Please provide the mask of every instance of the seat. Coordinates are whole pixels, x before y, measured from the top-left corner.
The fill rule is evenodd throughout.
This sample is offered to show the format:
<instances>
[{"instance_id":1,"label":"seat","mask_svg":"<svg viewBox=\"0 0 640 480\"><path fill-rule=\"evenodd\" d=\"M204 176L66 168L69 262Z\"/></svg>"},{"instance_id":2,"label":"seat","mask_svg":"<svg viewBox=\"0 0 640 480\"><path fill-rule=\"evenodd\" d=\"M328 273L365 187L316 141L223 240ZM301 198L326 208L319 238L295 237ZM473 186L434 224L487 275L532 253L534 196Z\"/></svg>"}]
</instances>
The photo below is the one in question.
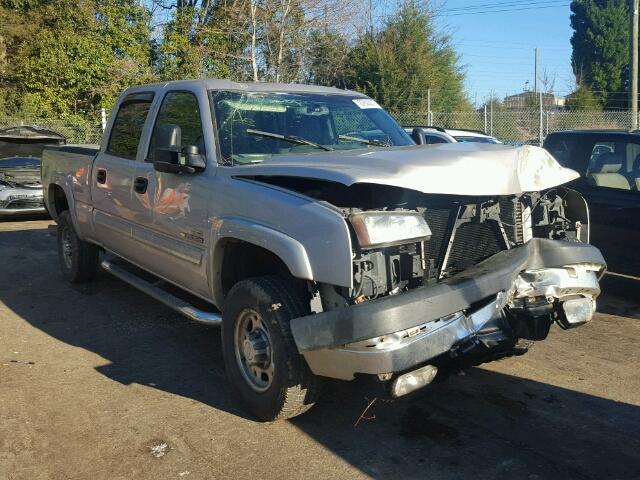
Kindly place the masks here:
<instances>
[{"instance_id":1,"label":"seat","mask_svg":"<svg viewBox=\"0 0 640 480\"><path fill-rule=\"evenodd\" d=\"M589 183L600 187L617 188L615 189L631 190L629 183L626 178L622 175L618 173L590 173L587 178Z\"/></svg>"}]
</instances>

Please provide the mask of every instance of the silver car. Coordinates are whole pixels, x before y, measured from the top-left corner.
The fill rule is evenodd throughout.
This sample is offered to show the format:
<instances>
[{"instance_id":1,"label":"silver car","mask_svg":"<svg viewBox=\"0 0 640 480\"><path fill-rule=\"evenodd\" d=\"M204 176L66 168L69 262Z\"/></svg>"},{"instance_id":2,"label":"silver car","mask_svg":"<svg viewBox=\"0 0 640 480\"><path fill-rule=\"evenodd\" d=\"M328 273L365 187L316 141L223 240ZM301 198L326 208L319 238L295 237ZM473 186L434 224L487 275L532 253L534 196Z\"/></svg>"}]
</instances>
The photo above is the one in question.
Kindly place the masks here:
<instances>
[{"instance_id":1,"label":"silver car","mask_svg":"<svg viewBox=\"0 0 640 480\"><path fill-rule=\"evenodd\" d=\"M64 136L56 132L36 126L15 126L0 130L0 216L46 213L40 176L41 163L40 158L43 148L47 145L59 145L67 142Z\"/></svg>"}]
</instances>

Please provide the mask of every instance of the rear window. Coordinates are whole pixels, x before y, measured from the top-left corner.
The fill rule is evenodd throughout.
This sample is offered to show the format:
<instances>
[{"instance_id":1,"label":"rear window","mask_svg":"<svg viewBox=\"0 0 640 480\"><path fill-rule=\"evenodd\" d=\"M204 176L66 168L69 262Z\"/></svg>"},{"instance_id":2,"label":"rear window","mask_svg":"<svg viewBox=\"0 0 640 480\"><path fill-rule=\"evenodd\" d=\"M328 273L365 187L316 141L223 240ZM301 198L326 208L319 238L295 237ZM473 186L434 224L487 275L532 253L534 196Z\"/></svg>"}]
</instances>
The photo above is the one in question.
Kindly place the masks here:
<instances>
[{"instance_id":1,"label":"rear window","mask_svg":"<svg viewBox=\"0 0 640 480\"><path fill-rule=\"evenodd\" d=\"M122 104L119 109L111 130L111 134L107 150L109 154L128 159L135 160L138 146L142 132L144 124L151 106L151 100L137 100Z\"/></svg>"}]
</instances>

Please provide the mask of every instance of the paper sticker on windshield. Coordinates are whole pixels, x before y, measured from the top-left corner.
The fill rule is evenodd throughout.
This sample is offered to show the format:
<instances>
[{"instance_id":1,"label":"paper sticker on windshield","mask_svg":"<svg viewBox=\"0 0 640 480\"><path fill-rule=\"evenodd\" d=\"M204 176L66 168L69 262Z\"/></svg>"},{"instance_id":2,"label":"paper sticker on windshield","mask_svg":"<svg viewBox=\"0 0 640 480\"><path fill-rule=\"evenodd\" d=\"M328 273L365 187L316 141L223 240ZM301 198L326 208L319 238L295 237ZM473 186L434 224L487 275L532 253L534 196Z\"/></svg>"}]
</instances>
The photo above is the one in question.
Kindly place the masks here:
<instances>
[{"instance_id":1,"label":"paper sticker on windshield","mask_svg":"<svg viewBox=\"0 0 640 480\"><path fill-rule=\"evenodd\" d=\"M366 98L360 98L358 99L352 99L352 100L359 108L364 109L368 109L375 108L379 109L381 108L377 103L377 102L372 99Z\"/></svg>"}]
</instances>

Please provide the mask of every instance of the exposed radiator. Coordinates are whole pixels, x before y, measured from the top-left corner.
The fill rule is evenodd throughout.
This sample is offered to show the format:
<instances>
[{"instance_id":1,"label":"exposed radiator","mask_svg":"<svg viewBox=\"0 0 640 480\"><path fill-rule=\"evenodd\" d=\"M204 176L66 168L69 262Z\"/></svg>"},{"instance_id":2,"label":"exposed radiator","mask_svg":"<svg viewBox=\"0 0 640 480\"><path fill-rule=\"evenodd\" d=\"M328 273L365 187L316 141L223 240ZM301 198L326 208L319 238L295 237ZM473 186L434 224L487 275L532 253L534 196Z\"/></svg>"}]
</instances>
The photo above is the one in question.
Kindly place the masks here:
<instances>
[{"instance_id":1,"label":"exposed radiator","mask_svg":"<svg viewBox=\"0 0 640 480\"><path fill-rule=\"evenodd\" d=\"M445 259L445 253L448 246L454 219L459 207L457 203L448 208L427 208L424 215L427 222L432 232L432 236L426 245L427 258L439 268L438 275L445 271L445 276L449 276L464 270L497 253L506 248L505 235L510 247L523 244L522 205L517 197L505 197L499 199L499 223L498 218L479 221L475 218L458 226L449 252ZM501 223L504 230L504 236L500 228ZM477 212L481 205L476 205ZM443 265L437 264L444 261Z\"/></svg>"}]
</instances>

